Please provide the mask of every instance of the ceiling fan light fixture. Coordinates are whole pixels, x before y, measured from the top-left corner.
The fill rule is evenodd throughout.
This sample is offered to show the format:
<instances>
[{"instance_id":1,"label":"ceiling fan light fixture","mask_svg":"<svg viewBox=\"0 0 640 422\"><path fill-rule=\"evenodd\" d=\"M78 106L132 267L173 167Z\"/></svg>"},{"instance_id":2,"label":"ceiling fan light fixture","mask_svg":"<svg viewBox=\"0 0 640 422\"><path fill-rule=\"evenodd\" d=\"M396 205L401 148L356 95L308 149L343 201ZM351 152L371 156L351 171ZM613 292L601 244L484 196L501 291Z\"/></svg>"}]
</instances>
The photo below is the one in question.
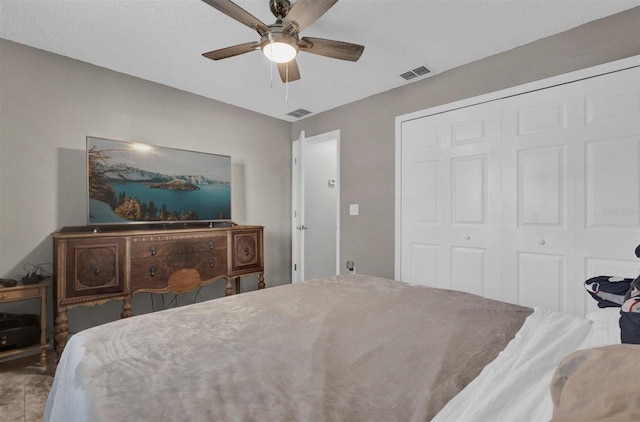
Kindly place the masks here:
<instances>
[{"instance_id":1,"label":"ceiling fan light fixture","mask_svg":"<svg viewBox=\"0 0 640 422\"><path fill-rule=\"evenodd\" d=\"M272 43L268 43L262 47L263 52L266 57L270 60L277 63L285 63L290 61L294 59L297 54L297 50L291 45L287 43L283 42L274 42Z\"/></svg>"},{"instance_id":2,"label":"ceiling fan light fixture","mask_svg":"<svg viewBox=\"0 0 640 422\"><path fill-rule=\"evenodd\" d=\"M269 0L270 10L277 20L272 24L268 25L245 10L231 0L201 0L210 6L233 19L257 32L260 37L259 43L249 42L219 49L202 54L206 59L219 60L252 52L260 49L271 62L276 63L281 80L286 83L301 79L296 59L298 51L302 51L326 57L354 62L358 61L364 50L364 46L347 42L311 37L300 38L300 32L324 15L338 0L295 0L293 7L290 0Z\"/></svg>"},{"instance_id":3,"label":"ceiling fan light fixture","mask_svg":"<svg viewBox=\"0 0 640 422\"><path fill-rule=\"evenodd\" d=\"M264 55L270 60L276 63L286 63L296 58L298 52L297 39L293 36L289 34L280 32L272 32L263 36L260 44Z\"/></svg>"}]
</instances>

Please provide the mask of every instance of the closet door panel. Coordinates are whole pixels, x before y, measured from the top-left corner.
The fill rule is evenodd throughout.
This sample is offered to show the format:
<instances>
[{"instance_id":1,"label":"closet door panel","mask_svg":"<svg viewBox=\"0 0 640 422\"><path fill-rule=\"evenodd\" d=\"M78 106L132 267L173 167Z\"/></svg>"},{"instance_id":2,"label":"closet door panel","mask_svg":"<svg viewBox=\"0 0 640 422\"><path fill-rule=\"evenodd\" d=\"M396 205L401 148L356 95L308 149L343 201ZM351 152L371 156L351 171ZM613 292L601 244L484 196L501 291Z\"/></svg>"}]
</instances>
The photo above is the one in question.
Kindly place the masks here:
<instances>
[{"instance_id":1,"label":"closet door panel","mask_svg":"<svg viewBox=\"0 0 640 422\"><path fill-rule=\"evenodd\" d=\"M637 138L628 138L588 142L585 146L586 151L585 172L586 229L609 228L634 229L639 227L639 217L638 213L640 185L638 170L638 157L640 153L640 143Z\"/></svg>"},{"instance_id":2,"label":"closet door panel","mask_svg":"<svg viewBox=\"0 0 640 422\"><path fill-rule=\"evenodd\" d=\"M413 163L410 170L411 175L410 184L410 200L408 203L411 219L414 223L419 224L432 225L438 223L438 205L439 201L438 196L439 164L439 160L426 160Z\"/></svg>"},{"instance_id":3,"label":"closet door panel","mask_svg":"<svg viewBox=\"0 0 640 422\"><path fill-rule=\"evenodd\" d=\"M551 146L553 147L528 149L518 151L517 163L518 183L517 190L518 194L518 225L532 227L561 227L566 223L564 211L565 197L564 184L566 155L565 146Z\"/></svg>"},{"instance_id":4,"label":"closet door panel","mask_svg":"<svg viewBox=\"0 0 640 422\"><path fill-rule=\"evenodd\" d=\"M501 211L501 191L494 187L499 186L501 178L500 161L501 127L502 106L500 100L452 111L450 117L451 147L449 197L450 197L449 234L448 238L450 251L449 277L452 288L498 299L501 293L501 284L500 271L501 266L500 239Z\"/></svg>"},{"instance_id":5,"label":"closet door panel","mask_svg":"<svg viewBox=\"0 0 640 422\"><path fill-rule=\"evenodd\" d=\"M581 99L584 105L583 118L583 131L580 135L576 160L579 164L578 172L585 176L578 179L577 192L579 211L576 215L577 280L581 281L597 275L610 275L624 277L636 277L640 271L640 262L633 251L640 242L640 67L581 81ZM577 313L594 311L596 303L586 295L576 297Z\"/></svg>"},{"instance_id":6,"label":"closet door panel","mask_svg":"<svg viewBox=\"0 0 640 422\"><path fill-rule=\"evenodd\" d=\"M441 220L439 213L439 184L440 164L439 160L416 160L411 166L410 170L409 193L406 208L410 230L406 235L411 237L407 245L410 250L408 263L409 275L405 280L418 284L436 287L438 278L438 264L443 234L439 224Z\"/></svg>"},{"instance_id":7,"label":"closet door panel","mask_svg":"<svg viewBox=\"0 0 640 422\"><path fill-rule=\"evenodd\" d=\"M562 308L565 302L565 289L562 287L568 282L567 278L567 255L561 255L522 252L518 252L517 258L518 272L518 279L521 283L519 287L518 303L525 306L536 307L540 307L554 310Z\"/></svg>"},{"instance_id":8,"label":"closet door panel","mask_svg":"<svg viewBox=\"0 0 640 422\"><path fill-rule=\"evenodd\" d=\"M490 265L487 261L488 250L483 248L473 248L453 246L451 256L452 288L456 290L464 291L479 295L484 295L487 289L486 270L486 266Z\"/></svg>"},{"instance_id":9,"label":"closet door panel","mask_svg":"<svg viewBox=\"0 0 640 422\"><path fill-rule=\"evenodd\" d=\"M496 189L501 179L499 159L501 120L501 105L499 101L470 107L402 123L402 250L410 253L401 253L401 276L405 281L445 288L455 288L495 298L500 296L500 189Z\"/></svg>"},{"instance_id":10,"label":"closet door panel","mask_svg":"<svg viewBox=\"0 0 640 422\"><path fill-rule=\"evenodd\" d=\"M410 257L408 272L402 279L416 284L437 287L439 264L439 257L441 249L439 244L432 244L415 242L410 245L410 249L409 253Z\"/></svg>"},{"instance_id":11,"label":"closet door panel","mask_svg":"<svg viewBox=\"0 0 640 422\"><path fill-rule=\"evenodd\" d=\"M578 291L574 282L575 250L574 233L575 193L575 162L570 158L574 153L577 130L581 123L581 107L578 94L579 88L572 83L551 89L532 92L503 100L503 273L504 287L503 300L534 306L548 306L552 309L572 312L574 307L573 297Z\"/></svg>"},{"instance_id":12,"label":"closet door panel","mask_svg":"<svg viewBox=\"0 0 640 422\"><path fill-rule=\"evenodd\" d=\"M448 150L449 141L446 127L441 116L425 118L402 122L402 143L401 147L402 161L402 202L401 249L401 279L408 282L435 287L441 286L445 271L443 263L447 261L446 252L445 209L446 200L442 198L445 192L443 180L447 172L448 159L440 152Z\"/></svg>"},{"instance_id":13,"label":"closet door panel","mask_svg":"<svg viewBox=\"0 0 640 422\"><path fill-rule=\"evenodd\" d=\"M488 191L487 180L487 169L486 156L475 156L456 158L452 159L452 220L453 224L465 224L474 225L486 223L487 191Z\"/></svg>"}]
</instances>

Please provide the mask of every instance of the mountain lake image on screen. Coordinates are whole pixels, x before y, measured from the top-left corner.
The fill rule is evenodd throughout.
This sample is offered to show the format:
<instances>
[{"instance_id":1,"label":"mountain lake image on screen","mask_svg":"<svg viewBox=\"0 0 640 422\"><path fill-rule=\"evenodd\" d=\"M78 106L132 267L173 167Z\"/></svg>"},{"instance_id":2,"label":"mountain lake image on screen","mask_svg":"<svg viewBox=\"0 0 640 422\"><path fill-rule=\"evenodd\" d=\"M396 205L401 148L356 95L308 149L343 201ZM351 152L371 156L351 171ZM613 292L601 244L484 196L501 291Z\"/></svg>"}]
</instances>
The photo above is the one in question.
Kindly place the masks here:
<instances>
[{"instance_id":1,"label":"mountain lake image on screen","mask_svg":"<svg viewBox=\"0 0 640 422\"><path fill-rule=\"evenodd\" d=\"M170 222L210 222L231 220L231 156L161 147L146 144L87 137L87 194L88 224L108 224Z\"/></svg>"}]
</instances>

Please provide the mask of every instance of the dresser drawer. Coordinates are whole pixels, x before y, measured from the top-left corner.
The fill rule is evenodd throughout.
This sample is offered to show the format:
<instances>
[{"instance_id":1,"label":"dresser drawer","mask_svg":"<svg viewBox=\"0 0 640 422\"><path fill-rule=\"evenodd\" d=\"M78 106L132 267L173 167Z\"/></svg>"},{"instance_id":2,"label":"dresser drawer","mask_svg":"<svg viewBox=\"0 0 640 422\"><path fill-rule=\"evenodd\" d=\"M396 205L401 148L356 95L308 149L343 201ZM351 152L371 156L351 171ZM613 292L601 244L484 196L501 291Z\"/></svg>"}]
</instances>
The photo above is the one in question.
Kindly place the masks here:
<instances>
[{"instance_id":1,"label":"dresser drawer","mask_svg":"<svg viewBox=\"0 0 640 422\"><path fill-rule=\"evenodd\" d=\"M195 269L199 273L201 282L224 276L227 274L227 262L226 249L212 252L198 252L179 255L163 256L157 256L144 258L132 259L131 264L131 286L132 292L141 291L165 290L170 276L179 270L186 269Z\"/></svg>"},{"instance_id":2,"label":"dresser drawer","mask_svg":"<svg viewBox=\"0 0 640 422\"><path fill-rule=\"evenodd\" d=\"M123 292L125 288L125 278L124 274L125 262L125 238L102 238L100 239L78 239L68 240L66 246L66 281L66 294L67 298Z\"/></svg>"},{"instance_id":3,"label":"dresser drawer","mask_svg":"<svg viewBox=\"0 0 640 422\"><path fill-rule=\"evenodd\" d=\"M31 287L21 286L19 287L21 288L14 290L11 288L0 288L0 301L7 302L18 300L28 299L33 298L37 298L41 296L40 289L38 286Z\"/></svg>"},{"instance_id":4,"label":"dresser drawer","mask_svg":"<svg viewBox=\"0 0 640 422\"><path fill-rule=\"evenodd\" d=\"M262 271L264 267L263 260L263 247L262 230L258 229L248 229L246 230L238 230L231 233L232 239L231 243L232 251L231 261L232 267L230 272L232 276L255 272Z\"/></svg>"},{"instance_id":5,"label":"dresser drawer","mask_svg":"<svg viewBox=\"0 0 640 422\"><path fill-rule=\"evenodd\" d=\"M227 238L223 234L218 236L196 237L185 238L184 236L156 236L132 239L131 246L131 259L154 257L162 257L178 255L185 255L197 253L204 253L222 251L226 254L227 246Z\"/></svg>"}]
</instances>

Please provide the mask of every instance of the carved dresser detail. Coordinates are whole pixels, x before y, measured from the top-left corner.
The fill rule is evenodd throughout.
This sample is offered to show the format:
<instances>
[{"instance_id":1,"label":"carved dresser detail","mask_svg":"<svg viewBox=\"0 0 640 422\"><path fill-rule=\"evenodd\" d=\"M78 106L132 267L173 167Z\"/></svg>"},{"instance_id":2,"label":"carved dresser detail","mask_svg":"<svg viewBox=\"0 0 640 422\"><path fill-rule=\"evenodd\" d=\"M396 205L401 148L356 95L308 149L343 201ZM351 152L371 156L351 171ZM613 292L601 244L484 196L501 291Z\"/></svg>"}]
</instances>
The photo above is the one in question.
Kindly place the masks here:
<instances>
[{"instance_id":1,"label":"carved dresser detail","mask_svg":"<svg viewBox=\"0 0 640 422\"><path fill-rule=\"evenodd\" d=\"M160 225L152 228L142 229L138 226L66 227L52 234L54 241L54 300L55 308L54 335L58 357L62 352L68 338L68 323L67 310L78 305L99 305L114 299L123 301L122 318L133 316L131 301L132 296L139 292L165 292L184 293L219 279L226 279L226 295L233 295L232 278L236 283L236 292L240 291L240 277L257 273L259 281L258 289L265 288L264 275L263 227L233 225L226 227L211 227L207 224L195 224L172 228L173 225Z\"/></svg>"}]
</instances>

